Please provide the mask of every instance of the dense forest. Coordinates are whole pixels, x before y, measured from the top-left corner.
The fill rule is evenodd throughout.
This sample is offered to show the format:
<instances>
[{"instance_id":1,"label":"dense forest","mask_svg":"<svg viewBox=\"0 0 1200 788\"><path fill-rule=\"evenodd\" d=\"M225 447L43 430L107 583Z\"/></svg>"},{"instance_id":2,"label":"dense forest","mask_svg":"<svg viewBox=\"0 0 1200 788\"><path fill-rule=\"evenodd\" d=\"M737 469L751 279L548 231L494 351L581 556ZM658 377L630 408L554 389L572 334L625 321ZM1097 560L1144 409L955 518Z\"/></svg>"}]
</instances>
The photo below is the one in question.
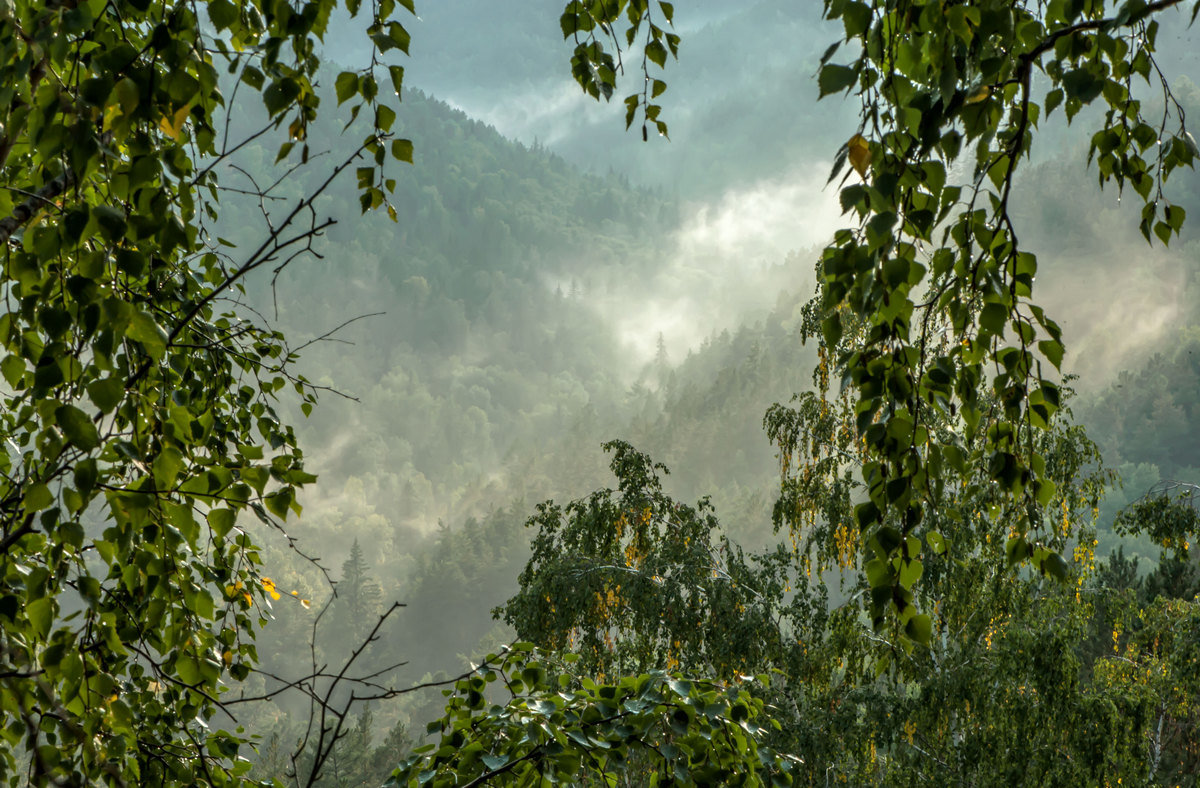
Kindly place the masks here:
<instances>
[{"instance_id":1,"label":"dense forest","mask_svg":"<svg viewBox=\"0 0 1200 788\"><path fill-rule=\"evenodd\" d=\"M633 342L604 304L614 298L627 300L629 311L662 308L640 303L638 293L661 283L663 237L687 223L713 184L676 184L650 174L641 190L613 173L630 152L615 144L607 176L593 176L537 143L527 148L422 93L405 98L404 132L418 141L418 164L401 193L442 198L433 206L413 196L423 221L404 233L414 255L387 261L387 240L373 251L361 236L354 240L355 294L339 292L346 284L296 274L282 301L305 315L331 314L348 302L359 312L389 311L355 329L356 351L312 349L305 359L361 403L324 402L301 432L319 450L323 485L334 480L330 502L320 497L293 530L338 560L355 540L384 547L364 560L361 570L380 586L374 610L393 597L410 606L376 648L409 658L415 677L447 673L512 637L490 611L513 592L529 553L527 521L535 503L550 496L561 502L613 484L600 443L619 436L673 470L663 481L681 499L711 498L725 534L750 551L768 548L773 538L772 512L779 492L779 461L761 423L768 407L812 386L813 348L802 341L803 307L810 298L815 249L796 248L755 273L755 286L771 296L741 306L741 319L677 349L648 334ZM1160 548L1148 537L1120 536L1112 529L1116 515L1165 480L1197 480L1195 462L1172 459L1195 432L1187 421L1164 422L1161 414L1191 412L1172 400L1198 388L1184 377L1200 368L1186 344L1196 322L1194 273L1200 257L1193 229L1167 253L1142 247L1121 224L1136 226L1136 214L1090 184L1094 176L1078 165L1087 150L1064 129L1050 128L1047 148L1030 171L1018 210L1032 244L1056 261L1050 298L1075 338L1068 347L1080 375L1073 410L1101 451L1103 467L1119 472L1099 499L1098 556L1122 549L1114 567L1089 582L1118 583L1149 605L1159 584ZM373 709L369 718L380 741L394 714L416 742L416 722L432 714L434 707L405 705L398 711ZM446 195L477 194L488 183L507 183L484 212L505 222L503 240L479 220L478 197L457 202ZM1067 281L1087 277L1096 299L1136 280L1127 306L1089 305ZM692 145L724 145L757 138L703 121ZM736 177L715 176L710 168L680 168L712 176L726 191L763 177L745 157ZM815 129L779 136L829 151L836 136ZM391 289L419 274L423 299L392 315L404 292ZM737 36L724 26L751 25L750 13L705 28L715 42ZM1174 185L1181 205L1198 206L1198 180L1188 176ZM1175 86L1183 105L1200 113L1200 94L1185 75ZM1153 267L1155 277L1133 276L1114 244ZM370 425L392 424L401 413L414 414L391 438ZM564 154L595 168L606 158L581 154L567 142ZM281 651L306 633L276 626ZM293 326L281 318L288 334L304 338L312 320ZM812 73L811 49L805 62L788 64L788 73ZM423 263L429 248L446 255L430 268ZM453 240L424 235L453 226ZM443 622L433 638L426 623L431 617ZM474 290L482 269L487 271L487 289ZM778 13L769 3L754 7L754 14ZM349 642L344 632L330 633L330 642ZM1186 580L1174 597L1191 599ZM442 344L421 346L422 336L437 337ZM530 229L541 215L547 234ZM389 377L381 358L403 374ZM461 332L446 329L454 314Z\"/></svg>"},{"instance_id":2,"label":"dense forest","mask_svg":"<svg viewBox=\"0 0 1200 788\"><path fill-rule=\"evenodd\" d=\"M0 231L6 246L5 281L0 625L0 782L10 784L355 786L508 784L1199 785L1200 756L1200 390L1200 155L1183 122L1200 116L1200 61L1188 2L862 2L634 3L492 2L362 3L19 3L0 11L7 93L0 93Z\"/></svg>"}]
</instances>

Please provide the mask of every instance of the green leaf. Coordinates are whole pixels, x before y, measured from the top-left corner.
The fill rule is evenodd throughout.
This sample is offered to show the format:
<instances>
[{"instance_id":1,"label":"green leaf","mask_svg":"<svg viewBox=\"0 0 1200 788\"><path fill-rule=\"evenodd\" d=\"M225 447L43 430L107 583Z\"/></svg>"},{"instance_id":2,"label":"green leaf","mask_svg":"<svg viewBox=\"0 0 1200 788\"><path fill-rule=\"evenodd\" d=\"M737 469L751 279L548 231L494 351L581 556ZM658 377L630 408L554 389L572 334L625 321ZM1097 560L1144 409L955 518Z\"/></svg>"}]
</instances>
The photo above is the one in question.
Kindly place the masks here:
<instances>
[{"instance_id":1,"label":"green leaf","mask_svg":"<svg viewBox=\"0 0 1200 788\"><path fill-rule=\"evenodd\" d=\"M1038 348L1042 355L1053 364L1056 369L1061 369L1061 365L1065 350L1063 344L1055 339L1038 341Z\"/></svg>"},{"instance_id":2,"label":"green leaf","mask_svg":"<svg viewBox=\"0 0 1200 788\"><path fill-rule=\"evenodd\" d=\"M290 76L275 80L262 94L264 105L272 117L282 112L291 106L301 91L300 84Z\"/></svg>"},{"instance_id":3,"label":"green leaf","mask_svg":"<svg viewBox=\"0 0 1200 788\"><path fill-rule=\"evenodd\" d=\"M899 578L900 585L904 588L908 589L912 589L919 580L923 574L923 565L920 560L916 558L902 561Z\"/></svg>"},{"instance_id":4,"label":"green leaf","mask_svg":"<svg viewBox=\"0 0 1200 788\"><path fill-rule=\"evenodd\" d=\"M210 20L217 32L228 28L238 21L239 15L238 8L229 0L211 0L208 4L208 12Z\"/></svg>"},{"instance_id":5,"label":"green leaf","mask_svg":"<svg viewBox=\"0 0 1200 788\"><path fill-rule=\"evenodd\" d=\"M236 515L233 510L226 508L217 508L209 511L206 517L207 523L214 533L219 537L223 537L227 535L233 527L236 521Z\"/></svg>"},{"instance_id":6,"label":"green leaf","mask_svg":"<svg viewBox=\"0 0 1200 788\"><path fill-rule=\"evenodd\" d=\"M1186 217L1186 212L1183 207L1176 205L1167 205L1164 211L1164 217L1167 223L1176 234L1179 234Z\"/></svg>"},{"instance_id":7,"label":"green leaf","mask_svg":"<svg viewBox=\"0 0 1200 788\"><path fill-rule=\"evenodd\" d=\"M24 361L20 356L14 355L6 355L0 363L0 371L10 388L16 388L23 379L26 369L26 365Z\"/></svg>"},{"instance_id":8,"label":"green leaf","mask_svg":"<svg viewBox=\"0 0 1200 788\"><path fill-rule=\"evenodd\" d=\"M181 452L173 446L165 446L153 462L153 470L156 484L159 489L168 489L173 486L178 475L184 464L184 458Z\"/></svg>"},{"instance_id":9,"label":"green leaf","mask_svg":"<svg viewBox=\"0 0 1200 788\"><path fill-rule=\"evenodd\" d=\"M91 401L104 413L108 413L115 409L124 397L125 390L123 381L114 377L109 377L93 381L87 385L86 390Z\"/></svg>"},{"instance_id":10,"label":"green leaf","mask_svg":"<svg viewBox=\"0 0 1200 788\"><path fill-rule=\"evenodd\" d=\"M921 613L911 616L905 626L905 632L907 636L918 643L925 645L929 645L932 634L932 621L929 615Z\"/></svg>"},{"instance_id":11,"label":"green leaf","mask_svg":"<svg viewBox=\"0 0 1200 788\"><path fill-rule=\"evenodd\" d=\"M278 518L282 519L286 519L288 512L294 501L294 494L291 488L285 488L267 496L263 501L267 509Z\"/></svg>"},{"instance_id":12,"label":"green leaf","mask_svg":"<svg viewBox=\"0 0 1200 788\"><path fill-rule=\"evenodd\" d=\"M883 270L883 277L885 282L889 287L894 289L907 282L909 277L910 266L910 262L903 257L897 255L889 257L884 263Z\"/></svg>"},{"instance_id":13,"label":"green leaf","mask_svg":"<svg viewBox=\"0 0 1200 788\"><path fill-rule=\"evenodd\" d=\"M878 588L889 587L892 582L891 574L888 570L888 566L886 562L878 558L874 558L867 562L864 568L869 585L873 588Z\"/></svg>"},{"instance_id":14,"label":"green leaf","mask_svg":"<svg viewBox=\"0 0 1200 788\"><path fill-rule=\"evenodd\" d=\"M76 446L85 451L89 451L99 446L100 440L96 426L86 413L73 405L63 405L56 409L55 414L56 421L69 441Z\"/></svg>"},{"instance_id":15,"label":"green leaf","mask_svg":"<svg viewBox=\"0 0 1200 788\"><path fill-rule=\"evenodd\" d=\"M1170 226L1164 222L1155 222L1154 229L1155 234L1165 246L1169 244L1172 230Z\"/></svg>"},{"instance_id":16,"label":"green leaf","mask_svg":"<svg viewBox=\"0 0 1200 788\"><path fill-rule=\"evenodd\" d=\"M866 530L870 527L880 522L880 513L878 508L874 502L870 501L866 501L855 506L855 517L861 529Z\"/></svg>"},{"instance_id":17,"label":"green leaf","mask_svg":"<svg viewBox=\"0 0 1200 788\"><path fill-rule=\"evenodd\" d=\"M897 214L891 211L877 213L868 221L867 232L871 247L874 248L888 244L892 238L892 231L898 219Z\"/></svg>"},{"instance_id":18,"label":"green leaf","mask_svg":"<svg viewBox=\"0 0 1200 788\"><path fill-rule=\"evenodd\" d=\"M1069 567L1065 560L1056 552L1050 552L1042 562L1042 570L1057 580L1064 581L1069 577Z\"/></svg>"},{"instance_id":19,"label":"green leaf","mask_svg":"<svg viewBox=\"0 0 1200 788\"><path fill-rule=\"evenodd\" d=\"M28 602L25 607L26 615L31 627L34 637L40 640L45 640L50 633L55 613L55 604L52 597L42 597Z\"/></svg>"},{"instance_id":20,"label":"green leaf","mask_svg":"<svg viewBox=\"0 0 1200 788\"><path fill-rule=\"evenodd\" d=\"M132 114L139 104L141 99L141 88L130 77L125 77L117 82L112 95L116 97L118 105L127 114Z\"/></svg>"},{"instance_id":21,"label":"green leaf","mask_svg":"<svg viewBox=\"0 0 1200 788\"><path fill-rule=\"evenodd\" d=\"M868 195L867 189L862 184L852 184L841 191L839 195L839 201L843 212L849 211L853 208L862 208L862 210L866 210L865 202Z\"/></svg>"},{"instance_id":22,"label":"green leaf","mask_svg":"<svg viewBox=\"0 0 1200 788\"><path fill-rule=\"evenodd\" d=\"M652 40L646 47L645 53L646 57L661 68L665 68L667 53L666 49L660 41L656 40Z\"/></svg>"},{"instance_id":23,"label":"green leaf","mask_svg":"<svg viewBox=\"0 0 1200 788\"><path fill-rule=\"evenodd\" d=\"M358 91L359 79L357 74L347 71L343 71L337 77L335 81L335 89L339 105L343 103L355 95Z\"/></svg>"},{"instance_id":24,"label":"green leaf","mask_svg":"<svg viewBox=\"0 0 1200 788\"><path fill-rule=\"evenodd\" d=\"M835 347L842 337L843 331L840 315L836 312L822 320L822 333L828 347Z\"/></svg>"},{"instance_id":25,"label":"green leaf","mask_svg":"<svg viewBox=\"0 0 1200 788\"><path fill-rule=\"evenodd\" d=\"M376 108L375 127L384 132L389 132L394 122L396 115L395 111L390 107L381 104Z\"/></svg>"},{"instance_id":26,"label":"green leaf","mask_svg":"<svg viewBox=\"0 0 1200 788\"><path fill-rule=\"evenodd\" d=\"M834 64L826 64L820 70L818 79L819 97L822 97L845 90L854 85L857 79L857 72L851 67Z\"/></svg>"},{"instance_id":27,"label":"green leaf","mask_svg":"<svg viewBox=\"0 0 1200 788\"><path fill-rule=\"evenodd\" d=\"M493 771L497 770L509 763L510 757L504 753L494 755L483 755L481 759L488 770Z\"/></svg>"},{"instance_id":28,"label":"green leaf","mask_svg":"<svg viewBox=\"0 0 1200 788\"><path fill-rule=\"evenodd\" d=\"M844 25L846 41L859 37L866 33L870 26L871 20L871 9L865 4L856 0L844 4L842 11L842 20Z\"/></svg>"},{"instance_id":29,"label":"green leaf","mask_svg":"<svg viewBox=\"0 0 1200 788\"><path fill-rule=\"evenodd\" d=\"M240 77L241 81L256 90L261 90L262 86L265 82L265 76L259 69L250 65L246 65L243 69Z\"/></svg>"},{"instance_id":30,"label":"green leaf","mask_svg":"<svg viewBox=\"0 0 1200 788\"><path fill-rule=\"evenodd\" d=\"M108 241L113 241L124 237L127 225L125 213L109 205L97 205L92 210L92 214Z\"/></svg>"},{"instance_id":31,"label":"green leaf","mask_svg":"<svg viewBox=\"0 0 1200 788\"><path fill-rule=\"evenodd\" d=\"M1011 565L1023 561L1028 557L1030 546L1023 536L1018 535L1007 538L1005 550L1007 562Z\"/></svg>"},{"instance_id":32,"label":"green leaf","mask_svg":"<svg viewBox=\"0 0 1200 788\"><path fill-rule=\"evenodd\" d=\"M1004 305L997 303L989 303L984 305L979 318L979 325L981 329L985 330L998 335L1003 334L1004 330L1009 314L1008 310Z\"/></svg>"},{"instance_id":33,"label":"green leaf","mask_svg":"<svg viewBox=\"0 0 1200 788\"><path fill-rule=\"evenodd\" d=\"M120 271L134 278L140 278L145 271L147 264L146 256L137 250L125 249L119 249L116 256L117 267Z\"/></svg>"},{"instance_id":34,"label":"green leaf","mask_svg":"<svg viewBox=\"0 0 1200 788\"><path fill-rule=\"evenodd\" d=\"M198 661L190 655L185 653L180 653L173 664L178 677L183 683L194 686L200 684L203 680L203 676Z\"/></svg>"},{"instance_id":35,"label":"green leaf","mask_svg":"<svg viewBox=\"0 0 1200 788\"><path fill-rule=\"evenodd\" d=\"M394 159L409 163L413 163L413 145L411 141L406 139L396 139L392 141L391 152Z\"/></svg>"},{"instance_id":36,"label":"green leaf","mask_svg":"<svg viewBox=\"0 0 1200 788\"><path fill-rule=\"evenodd\" d=\"M409 48L411 37L405 27L398 23L394 22L388 25L388 35L394 45L406 54L409 54Z\"/></svg>"},{"instance_id":37,"label":"green leaf","mask_svg":"<svg viewBox=\"0 0 1200 788\"><path fill-rule=\"evenodd\" d=\"M1045 479L1038 482L1037 494L1036 498L1039 504L1044 507L1049 506L1057 492L1057 486L1055 482L1049 479Z\"/></svg>"},{"instance_id":38,"label":"green leaf","mask_svg":"<svg viewBox=\"0 0 1200 788\"><path fill-rule=\"evenodd\" d=\"M576 34L580 29L580 23L579 14L569 11L562 14L560 18L560 26L564 39L568 38Z\"/></svg>"},{"instance_id":39,"label":"green leaf","mask_svg":"<svg viewBox=\"0 0 1200 788\"><path fill-rule=\"evenodd\" d=\"M42 510L50 506L54 502L54 497L46 484L42 483L37 483L28 488L23 498L23 507L26 512L34 512Z\"/></svg>"},{"instance_id":40,"label":"green leaf","mask_svg":"<svg viewBox=\"0 0 1200 788\"><path fill-rule=\"evenodd\" d=\"M394 92L398 97L402 95L402 89L405 71L403 67L394 65L388 67L390 76L393 86Z\"/></svg>"},{"instance_id":41,"label":"green leaf","mask_svg":"<svg viewBox=\"0 0 1200 788\"><path fill-rule=\"evenodd\" d=\"M76 464L73 474L73 480L80 493L85 494L90 493L95 486L98 479L98 467L95 458L88 458Z\"/></svg>"},{"instance_id":42,"label":"green leaf","mask_svg":"<svg viewBox=\"0 0 1200 788\"><path fill-rule=\"evenodd\" d=\"M150 356L156 361L161 359L166 351L166 345L168 337L164 330L146 312L138 311L133 314L125 335L131 340L139 342Z\"/></svg>"},{"instance_id":43,"label":"green leaf","mask_svg":"<svg viewBox=\"0 0 1200 788\"><path fill-rule=\"evenodd\" d=\"M946 552L947 546L944 537L939 533L934 530L926 534L926 541L930 548L936 555L940 555Z\"/></svg>"},{"instance_id":44,"label":"green leaf","mask_svg":"<svg viewBox=\"0 0 1200 788\"><path fill-rule=\"evenodd\" d=\"M1068 72L1063 75L1062 82L1066 94L1069 98L1073 98L1085 104L1089 103L1100 95L1105 83L1104 79L1098 79L1087 67Z\"/></svg>"}]
</instances>

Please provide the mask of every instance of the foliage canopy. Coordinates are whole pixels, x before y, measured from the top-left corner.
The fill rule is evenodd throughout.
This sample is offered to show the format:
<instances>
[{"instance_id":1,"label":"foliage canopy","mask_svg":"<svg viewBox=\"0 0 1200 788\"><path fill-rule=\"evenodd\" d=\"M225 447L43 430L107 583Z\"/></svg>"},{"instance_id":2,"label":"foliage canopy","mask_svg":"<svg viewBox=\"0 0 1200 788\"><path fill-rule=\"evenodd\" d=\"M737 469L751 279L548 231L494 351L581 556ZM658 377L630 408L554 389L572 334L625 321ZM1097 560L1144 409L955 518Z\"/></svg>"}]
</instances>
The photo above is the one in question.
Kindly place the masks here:
<instances>
[{"instance_id":1,"label":"foliage canopy","mask_svg":"<svg viewBox=\"0 0 1200 788\"><path fill-rule=\"evenodd\" d=\"M1066 656L1086 634L1081 598L1091 565L1087 521L1097 481L1080 474L1095 455L1086 440L1062 424L1062 332L1032 299L1038 260L1020 245L1009 201L1040 122L1054 111L1099 122L1088 152L1101 177L1143 200L1142 235L1168 243L1185 219L1162 185L1199 154L1153 56L1160 17L1186 1L825 0L825 15L844 24L845 37L821 57L820 94L853 93L863 105L860 127L836 155L841 204L851 223L823 253L805 329L823 343L817 392L769 412L766 425L784 461L776 527L791 538L775 552L748 560L728 542L712 542L715 522L706 503L681 507L662 493L657 466L625 445L612 445L620 490L539 512L535 557L505 615L552 648L580 639L588 678L522 647L458 682L436 744L404 764L397 779L452 784L508 775L531 781L586 765L608 782L632 764L689 779L787 780L801 766L767 744L781 730L821 768L861 781L879 777L876 733L901 778L916 780L931 761L969 778L998 739L990 727L1017 707L1028 724L1057 724L1061 738L1042 748L1009 724L1001 737L1051 780L1100 782L1138 762L1147 721L1194 719L1195 608L1156 602L1132 628L1126 608L1108 611L1120 657L1089 662L1111 694L1079 692L1081 665ZM275 397L290 386L310 405L315 389L288 369L295 355L282 335L245 317L239 283L255 270L281 271L331 223L317 214L315 196L354 162L362 209L388 209L388 160L411 161L411 143L388 135L396 116L379 82L399 93L404 71L386 56L408 50L410 0L379 0L367 10L371 65L334 78L335 98L368 118L373 131L310 195L269 211L262 243L237 249L214 233L229 160L250 141L283 132L276 163L309 164L308 129L318 115L316 49L337 1L172 3L161 0L13 0L0 10L0 239L5 246L0 477L0 705L7 719L0 776L10 784L237 784L246 774L243 731L211 730L206 723L230 707L221 684L255 670L254 632L276 592L239 517L279 527L311 480L293 432L275 414ZM656 0L571 1L559 21L575 45L571 72L589 96L610 98L630 47L641 48L641 89L626 99L626 123L666 134L658 72L678 50L673 4ZM866 605L869 627L848 604L828 613L821 585L803 582L835 567L851 579L841 590ZM240 90L262 98L263 124L239 137L227 109ZM1166 503L1150 513L1173 540L1185 539L1195 524ZM787 677L762 690L739 686L739 671L770 665ZM1025 584L1007 567L1024 562L1067 585ZM682 682L654 666L719 674L713 682ZM871 683L886 671L909 682L902 695ZM1163 85L1163 106L1143 106L1141 83ZM500 677L511 697L493 705L482 690ZM791 715L785 727L760 723L779 712ZM997 677L1029 679L998 693ZM1063 764L1061 752L1100 754ZM253 187L265 205L275 187Z\"/></svg>"},{"instance_id":2,"label":"foliage canopy","mask_svg":"<svg viewBox=\"0 0 1200 788\"><path fill-rule=\"evenodd\" d=\"M711 785L762 785L773 779L788 785L798 760L758 743L775 723L765 713L763 701L749 692L750 676L739 684L681 679L659 670L604 682L574 669L575 656L563 660L536 652L531 643L517 643L507 653L490 656L474 675L457 682L443 718L429 724L429 732L441 738L418 748L393 774L393 785L476 786L495 781L522 786L562 783L588 783L696 786ZM488 698L490 694L507 695L502 701Z\"/></svg>"},{"instance_id":3,"label":"foliage canopy","mask_svg":"<svg viewBox=\"0 0 1200 788\"><path fill-rule=\"evenodd\" d=\"M774 707L795 714L783 722L783 749L805 756L807 778L914 784L945 779L982 784L1042 783L1093 784L1185 774L1193 756L1185 746L1164 761L1164 732L1194 720L1195 704L1177 702L1195 685L1190 648L1160 629L1170 620L1190 632L1196 605L1172 601L1138 602L1095 570L1092 520L1105 475L1092 472L1099 454L1068 418L1062 331L1033 299L1038 259L1021 245L1011 207L1019 167L1029 156L1039 123L1060 107L1069 122L1097 122L1087 155L1103 183L1131 189L1143 202L1140 229L1148 242L1168 243L1185 221L1163 184L1200 154L1154 55L1160 20L1183 2L869 2L826 0L825 17L842 23L846 35L823 54L817 80L821 95L852 92L863 106L859 128L838 152L832 176L851 227L838 231L817 265L818 295L806 312L805 331L821 340L815 390L769 412L764 423L780 453L783 481L774 524L789 540L748 560L724 545L719 555L690 547L716 527L703 502L693 510L663 497L653 463L620 443L612 466L621 487L560 507L546 503L529 523L540 530L518 594L501 611L521 634L551 645L582 644L584 659L601 672L687 658L698 673L729 671L721 655L740 654L789 678L772 686ZM590 43L631 44L653 3L570 4L568 14L589 13L589 23L564 23L565 34L587 29ZM1176 549L1194 535L1194 514L1155 498L1127 514L1123 525ZM593 68L575 75L589 94L607 96L617 85L611 62L589 50ZM826 614L823 597L831 571L846 601ZM1047 735L1029 742L1029 728Z\"/></svg>"},{"instance_id":4,"label":"foliage canopy","mask_svg":"<svg viewBox=\"0 0 1200 788\"><path fill-rule=\"evenodd\" d=\"M1163 190L1168 177L1200 154L1154 55L1160 19L1184 0L1058 0L1024 3L983 0L952 4L918 0L825 0L825 18L843 23L845 37L823 53L817 80L821 96L850 92L862 103L859 129L838 152L830 181L845 172L838 200L853 225L838 231L818 262L819 293L807 329L818 337L850 404L854 433L864 448L858 471L869 495L854 507L852 524L870 555L865 568L873 590L867 603L877 628L897 622L906 641L928 642L930 615L913 604L913 590L927 558L945 539L930 522L938 517L975 518L948 496L980 468L1006 496L985 520L997 538L1007 539L1006 559L1065 580L1068 566L1052 542L1056 485L1037 436L1051 427L1063 402L1059 375L1065 351L1060 326L1033 301L1038 259L1021 245L1010 208L1018 167L1030 154L1039 122L1060 107L1070 122L1091 104L1100 106L1087 160L1096 164L1100 182L1131 189L1144 203L1140 228L1147 241L1168 242L1181 228L1186 213ZM647 24L653 2L570 3L563 32L588 31L593 49L575 49L592 67L575 75L590 94L610 94L617 80L600 38L621 51L614 25L624 24L626 44ZM1161 106L1143 108L1142 85L1161 89ZM656 4L668 22L675 9L668 3Z\"/></svg>"},{"instance_id":5,"label":"foliage canopy","mask_svg":"<svg viewBox=\"0 0 1200 788\"><path fill-rule=\"evenodd\" d=\"M274 405L278 393L292 386L310 408L314 388L288 370L294 355L283 337L241 309L241 281L257 269L280 271L333 221L317 215L311 193L267 214L255 244L237 250L213 232L234 155L253 140L283 134L278 160L302 167L308 160L307 129L318 114L316 47L338 3L104 1L100 0L17 0L0 4L0 225L4 270L0 341L4 343L0 470L0 708L6 721L0 753L0 779L7 784L235 784L250 766L237 754L246 737L205 723L227 705L224 680L245 678L256 664L254 635L276 590L260 572L261 556L239 520L248 515L274 526L298 509L296 489L313 481L291 429L279 422ZM395 116L371 69L338 77L338 98L373 114L372 131L351 156L329 170L325 185L361 157L368 163L357 171L363 209L385 204L389 128ZM412 3L382 0L365 11L374 65L409 43L398 14ZM230 112L233 101L249 92L262 100L262 124L244 134ZM409 160L408 142L392 140L391 158ZM390 67L391 87L398 93L404 70ZM255 186L256 196L271 204L273 186ZM345 8L358 15L360 2L347 0Z\"/></svg>"}]
</instances>

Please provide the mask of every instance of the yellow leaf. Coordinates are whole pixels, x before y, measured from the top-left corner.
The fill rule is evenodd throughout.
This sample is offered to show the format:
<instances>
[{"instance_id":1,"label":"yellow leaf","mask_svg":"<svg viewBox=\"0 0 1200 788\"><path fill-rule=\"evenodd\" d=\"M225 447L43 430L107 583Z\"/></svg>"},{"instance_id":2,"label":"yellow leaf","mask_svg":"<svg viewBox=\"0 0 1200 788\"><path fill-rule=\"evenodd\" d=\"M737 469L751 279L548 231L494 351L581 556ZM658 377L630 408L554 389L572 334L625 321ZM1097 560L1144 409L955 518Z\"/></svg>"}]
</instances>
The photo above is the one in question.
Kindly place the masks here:
<instances>
[{"instance_id":1,"label":"yellow leaf","mask_svg":"<svg viewBox=\"0 0 1200 788\"><path fill-rule=\"evenodd\" d=\"M233 657L232 653L229 649L223 652L222 657L224 663L227 667L231 665Z\"/></svg>"},{"instance_id":2,"label":"yellow leaf","mask_svg":"<svg viewBox=\"0 0 1200 788\"><path fill-rule=\"evenodd\" d=\"M301 604L305 609L309 609L311 605L310 601L306 599L301 599L300 602Z\"/></svg>"},{"instance_id":3,"label":"yellow leaf","mask_svg":"<svg viewBox=\"0 0 1200 788\"><path fill-rule=\"evenodd\" d=\"M279 600L281 597L277 591L276 586L273 580L269 578L262 578L261 582L264 588L272 600Z\"/></svg>"},{"instance_id":4,"label":"yellow leaf","mask_svg":"<svg viewBox=\"0 0 1200 788\"><path fill-rule=\"evenodd\" d=\"M107 131L111 129L115 119L122 114L121 108L119 104L111 104L105 108L103 117L102 128Z\"/></svg>"},{"instance_id":5,"label":"yellow leaf","mask_svg":"<svg viewBox=\"0 0 1200 788\"><path fill-rule=\"evenodd\" d=\"M991 87L985 84L980 86L977 90L966 99L966 103L971 104L978 103L983 101L990 97L991 93Z\"/></svg>"},{"instance_id":6,"label":"yellow leaf","mask_svg":"<svg viewBox=\"0 0 1200 788\"><path fill-rule=\"evenodd\" d=\"M160 121L160 127L162 131L173 139L177 139L181 131L190 111L190 105L186 105L175 112L175 114L171 117L164 116Z\"/></svg>"},{"instance_id":7,"label":"yellow leaf","mask_svg":"<svg viewBox=\"0 0 1200 788\"><path fill-rule=\"evenodd\" d=\"M848 158L853 168L857 171L860 176L865 178L867 169L871 161L871 154L869 144L866 139L859 134L855 134L847 143Z\"/></svg>"}]
</instances>

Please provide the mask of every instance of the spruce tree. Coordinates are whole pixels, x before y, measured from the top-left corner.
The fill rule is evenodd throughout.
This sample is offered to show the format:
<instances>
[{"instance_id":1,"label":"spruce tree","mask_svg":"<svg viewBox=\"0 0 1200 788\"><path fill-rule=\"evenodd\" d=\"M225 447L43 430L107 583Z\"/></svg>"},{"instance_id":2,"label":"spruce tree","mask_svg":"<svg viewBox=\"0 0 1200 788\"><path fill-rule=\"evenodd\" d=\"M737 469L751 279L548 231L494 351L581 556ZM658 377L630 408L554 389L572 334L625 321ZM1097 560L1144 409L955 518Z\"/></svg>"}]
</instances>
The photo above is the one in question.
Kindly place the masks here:
<instances>
[{"instance_id":1,"label":"spruce tree","mask_svg":"<svg viewBox=\"0 0 1200 788\"><path fill-rule=\"evenodd\" d=\"M360 644L374 625L382 594L379 584L371 575L362 549L356 537L353 543L350 554L342 566L341 580L337 584L336 593L334 627L339 637L338 642Z\"/></svg>"}]
</instances>

